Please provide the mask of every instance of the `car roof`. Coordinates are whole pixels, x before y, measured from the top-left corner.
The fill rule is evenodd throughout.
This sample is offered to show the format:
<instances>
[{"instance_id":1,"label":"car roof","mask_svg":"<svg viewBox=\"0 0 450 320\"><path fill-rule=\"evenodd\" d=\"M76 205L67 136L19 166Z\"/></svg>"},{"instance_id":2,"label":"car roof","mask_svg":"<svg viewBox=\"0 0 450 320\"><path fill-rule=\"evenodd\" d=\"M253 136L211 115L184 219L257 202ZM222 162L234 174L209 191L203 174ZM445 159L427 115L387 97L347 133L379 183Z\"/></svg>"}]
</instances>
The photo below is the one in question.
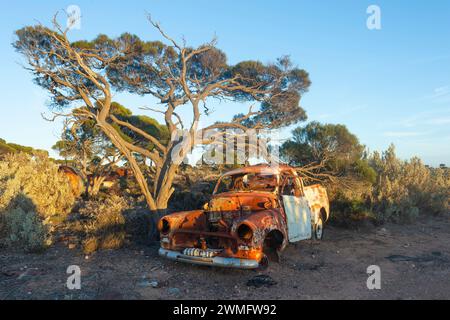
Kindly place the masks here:
<instances>
[{"instance_id":1,"label":"car roof","mask_svg":"<svg viewBox=\"0 0 450 320\"><path fill-rule=\"evenodd\" d=\"M223 176L227 176L245 173L255 173L274 174L274 175L282 173L287 171L292 172L295 174L295 168L294 170L291 166L284 164L276 164L272 165L268 164L256 164L258 165L249 166L232 170L224 174Z\"/></svg>"}]
</instances>

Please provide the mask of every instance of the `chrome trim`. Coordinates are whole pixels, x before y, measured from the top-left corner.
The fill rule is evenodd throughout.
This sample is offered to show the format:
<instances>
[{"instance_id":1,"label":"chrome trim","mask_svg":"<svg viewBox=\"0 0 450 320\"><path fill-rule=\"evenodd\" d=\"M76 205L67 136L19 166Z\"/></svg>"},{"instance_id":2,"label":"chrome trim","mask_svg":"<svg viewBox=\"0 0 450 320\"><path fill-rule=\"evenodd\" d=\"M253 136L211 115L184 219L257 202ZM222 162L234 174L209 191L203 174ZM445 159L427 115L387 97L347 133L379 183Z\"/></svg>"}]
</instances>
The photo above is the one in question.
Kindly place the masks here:
<instances>
[{"instance_id":1,"label":"chrome trim","mask_svg":"<svg viewBox=\"0 0 450 320\"><path fill-rule=\"evenodd\" d=\"M188 256L176 251L166 250L168 249L159 248L159 255L165 258L172 260L201 265L206 265L213 266L234 268L247 269L256 269L259 265L258 261L249 259L230 258L218 257L208 258Z\"/></svg>"}]
</instances>

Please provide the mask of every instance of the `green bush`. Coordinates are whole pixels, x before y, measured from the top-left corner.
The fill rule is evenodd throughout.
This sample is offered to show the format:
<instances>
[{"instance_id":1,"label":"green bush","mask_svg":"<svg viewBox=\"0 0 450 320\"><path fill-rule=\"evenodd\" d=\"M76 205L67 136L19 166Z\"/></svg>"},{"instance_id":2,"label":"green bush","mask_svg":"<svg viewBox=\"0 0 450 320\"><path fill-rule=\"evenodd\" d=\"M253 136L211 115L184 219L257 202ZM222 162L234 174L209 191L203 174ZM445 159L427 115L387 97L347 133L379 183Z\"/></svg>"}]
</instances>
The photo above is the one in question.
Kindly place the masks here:
<instances>
[{"instance_id":1,"label":"green bush","mask_svg":"<svg viewBox=\"0 0 450 320\"><path fill-rule=\"evenodd\" d=\"M51 243L50 227L44 223L38 214L32 211L24 211L22 208L18 207L5 212L2 215L2 222L4 230L3 237L3 244L12 247L20 248L27 252L38 252L43 250L48 247Z\"/></svg>"},{"instance_id":2,"label":"green bush","mask_svg":"<svg viewBox=\"0 0 450 320\"><path fill-rule=\"evenodd\" d=\"M355 194L350 194L338 193L335 197L331 202L331 223L338 226L345 227L357 227L361 225L372 225L378 223L376 216L376 214L371 211L367 201L360 197L356 197Z\"/></svg>"},{"instance_id":3,"label":"green bush","mask_svg":"<svg viewBox=\"0 0 450 320\"><path fill-rule=\"evenodd\" d=\"M45 153L37 153L33 155L20 153L5 155L0 161L0 238L2 246L12 246L28 251L36 251L46 248L51 242L51 237L55 225L64 220L70 211L74 203L74 199L68 181L65 176L58 172L58 166L49 159Z\"/></svg>"}]
</instances>

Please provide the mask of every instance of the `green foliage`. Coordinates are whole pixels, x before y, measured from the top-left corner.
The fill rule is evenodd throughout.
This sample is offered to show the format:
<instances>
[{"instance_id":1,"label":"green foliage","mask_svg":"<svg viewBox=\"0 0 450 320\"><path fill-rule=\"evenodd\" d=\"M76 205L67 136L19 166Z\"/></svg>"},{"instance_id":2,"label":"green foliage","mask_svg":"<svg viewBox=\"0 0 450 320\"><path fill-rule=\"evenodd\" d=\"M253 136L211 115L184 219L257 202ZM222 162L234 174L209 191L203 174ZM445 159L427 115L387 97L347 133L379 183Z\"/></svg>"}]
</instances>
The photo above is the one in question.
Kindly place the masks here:
<instances>
[{"instance_id":1,"label":"green foliage","mask_svg":"<svg viewBox=\"0 0 450 320\"><path fill-rule=\"evenodd\" d=\"M377 178L377 174L374 168L371 167L369 163L366 159L357 159L353 165L353 167L354 171L358 177L365 181L370 182L368 183L373 184L375 183Z\"/></svg>"},{"instance_id":2,"label":"green foliage","mask_svg":"<svg viewBox=\"0 0 450 320\"><path fill-rule=\"evenodd\" d=\"M168 143L170 139L170 134L167 126L159 124L155 119L144 115L133 115L131 111L122 105L114 101L111 106L112 112L119 120L129 123L135 127L154 137L164 145ZM113 123L113 125L116 129L126 141L135 143L147 149L152 150L154 147L149 141L142 136L123 126Z\"/></svg>"},{"instance_id":3,"label":"green foliage","mask_svg":"<svg viewBox=\"0 0 450 320\"><path fill-rule=\"evenodd\" d=\"M111 105L111 111L114 115L122 117L128 117L132 116L132 111L124 106L116 102L112 102Z\"/></svg>"},{"instance_id":4,"label":"green foliage","mask_svg":"<svg viewBox=\"0 0 450 320\"><path fill-rule=\"evenodd\" d=\"M348 169L363 157L364 146L360 144L358 138L353 134L349 132L345 125L336 124L323 124L316 122L311 122L305 126L294 129L292 138L283 144L281 152L285 159L293 165L301 166L314 162L319 163L325 161L330 170L337 172L341 172Z\"/></svg>"},{"instance_id":5,"label":"green foliage","mask_svg":"<svg viewBox=\"0 0 450 320\"><path fill-rule=\"evenodd\" d=\"M338 192L338 193L333 199L331 203L331 223L339 226L352 228L361 226L362 224L371 223L378 223L376 215L371 211L368 205L367 201L359 197L354 194L350 196L342 192Z\"/></svg>"}]
</instances>

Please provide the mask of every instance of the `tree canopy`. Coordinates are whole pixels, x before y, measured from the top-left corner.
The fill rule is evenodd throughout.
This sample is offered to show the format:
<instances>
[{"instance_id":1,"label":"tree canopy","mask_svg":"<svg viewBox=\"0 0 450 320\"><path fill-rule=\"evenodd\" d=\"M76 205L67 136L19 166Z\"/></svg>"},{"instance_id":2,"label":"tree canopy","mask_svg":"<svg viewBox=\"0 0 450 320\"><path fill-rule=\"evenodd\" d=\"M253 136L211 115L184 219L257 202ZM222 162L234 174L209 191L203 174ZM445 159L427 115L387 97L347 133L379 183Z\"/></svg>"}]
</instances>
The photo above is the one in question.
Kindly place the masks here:
<instances>
[{"instance_id":1,"label":"tree canopy","mask_svg":"<svg viewBox=\"0 0 450 320\"><path fill-rule=\"evenodd\" d=\"M292 131L292 137L289 141L284 142L280 150L283 158L292 165L299 166L306 166L312 164L316 164L319 171L326 171L331 173L336 176L347 174L355 173L366 179L373 180L375 175L372 169L367 164L364 145L360 144L359 139L347 129L346 125L338 124L322 124L318 122L311 122L304 126L298 127Z\"/></svg>"}]
</instances>

